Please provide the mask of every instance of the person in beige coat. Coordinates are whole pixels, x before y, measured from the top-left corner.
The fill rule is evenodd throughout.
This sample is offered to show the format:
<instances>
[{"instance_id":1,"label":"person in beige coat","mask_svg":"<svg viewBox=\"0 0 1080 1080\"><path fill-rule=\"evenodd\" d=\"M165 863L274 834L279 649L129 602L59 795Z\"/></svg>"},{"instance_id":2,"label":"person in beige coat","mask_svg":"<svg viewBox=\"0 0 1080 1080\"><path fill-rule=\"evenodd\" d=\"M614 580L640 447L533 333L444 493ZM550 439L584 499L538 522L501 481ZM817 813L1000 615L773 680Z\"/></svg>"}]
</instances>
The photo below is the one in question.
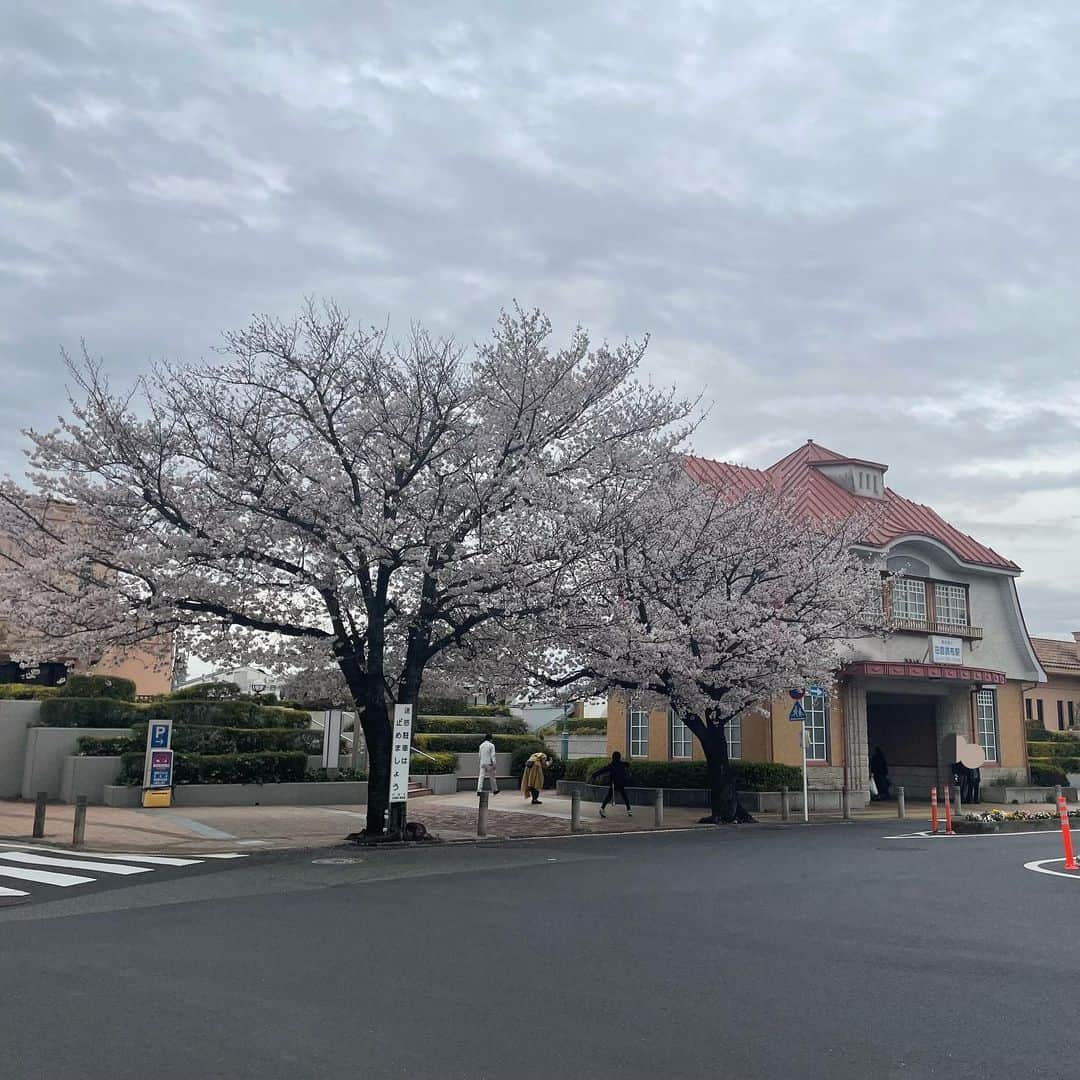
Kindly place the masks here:
<instances>
[{"instance_id":1,"label":"person in beige coat","mask_svg":"<svg viewBox=\"0 0 1080 1080\"><path fill-rule=\"evenodd\" d=\"M544 785L544 768L550 764L548 757L542 752L536 752L527 759L521 782L521 790L526 798L531 797L533 806L541 804L539 795Z\"/></svg>"}]
</instances>

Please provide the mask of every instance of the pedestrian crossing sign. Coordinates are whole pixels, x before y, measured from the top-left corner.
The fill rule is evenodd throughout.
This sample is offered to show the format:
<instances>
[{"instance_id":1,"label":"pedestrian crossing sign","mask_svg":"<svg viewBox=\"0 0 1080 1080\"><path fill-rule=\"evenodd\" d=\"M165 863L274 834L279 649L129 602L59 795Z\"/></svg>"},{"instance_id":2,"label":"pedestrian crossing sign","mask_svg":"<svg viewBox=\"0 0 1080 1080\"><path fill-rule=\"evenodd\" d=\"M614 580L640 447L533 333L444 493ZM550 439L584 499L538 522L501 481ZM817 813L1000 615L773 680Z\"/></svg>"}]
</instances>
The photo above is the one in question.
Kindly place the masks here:
<instances>
[{"instance_id":1,"label":"pedestrian crossing sign","mask_svg":"<svg viewBox=\"0 0 1080 1080\"><path fill-rule=\"evenodd\" d=\"M806 718L805 708L800 701L796 701L793 706L789 714L789 720L795 722L793 721L803 722Z\"/></svg>"}]
</instances>

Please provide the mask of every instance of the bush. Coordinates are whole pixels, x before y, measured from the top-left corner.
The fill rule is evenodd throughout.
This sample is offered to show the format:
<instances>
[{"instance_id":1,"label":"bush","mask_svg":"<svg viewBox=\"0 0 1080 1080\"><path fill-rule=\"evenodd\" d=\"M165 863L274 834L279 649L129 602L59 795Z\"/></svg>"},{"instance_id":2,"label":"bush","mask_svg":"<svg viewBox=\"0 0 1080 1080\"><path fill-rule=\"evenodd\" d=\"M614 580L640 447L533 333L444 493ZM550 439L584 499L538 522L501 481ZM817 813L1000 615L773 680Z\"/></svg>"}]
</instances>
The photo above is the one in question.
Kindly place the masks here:
<instances>
[{"instance_id":1,"label":"bush","mask_svg":"<svg viewBox=\"0 0 1080 1080\"><path fill-rule=\"evenodd\" d=\"M134 702L136 694L136 683L132 680L115 676L95 675L71 675L59 690L59 696L66 698L103 698Z\"/></svg>"},{"instance_id":2,"label":"bush","mask_svg":"<svg viewBox=\"0 0 1080 1080\"><path fill-rule=\"evenodd\" d=\"M307 755L301 751L286 751L223 755L196 755L185 753L174 753L174 784L266 783L303 781L307 770ZM143 778L144 754L140 752L122 755L122 782L139 785Z\"/></svg>"},{"instance_id":3,"label":"bush","mask_svg":"<svg viewBox=\"0 0 1080 1080\"><path fill-rule=\"evenodd\" d=\"M590 718L588 719L571 719L567 721L557 721L542 728L537 734L552 734L557 735L562 733L564 729L571 735L594 735L607 734L607 720L603 718Z\"/></svg>"},{"instance_id":4,"label":"bush","mask_svg":"<svg viewBox=\"0 0 1080 1080\"><path fill-rule=\"evenodd\" d=\"M241 696L241 690L237 684L229 682L209 682L190 685L174 691L168 696L168 700L179 701L193 699L204 701L213 700L231 700Z\"/></svg>"},{"instance_id":5,"label":"bush","mask_svg":"<svg viewBox=\"0 0 1080 1080\"><path fill-rule=\"evenodd\" d=\"M416 713L420 714L440 716L510 716L509 706L504 705L480 706L467 704L463 698L444 696L422 697L417 702Z\"/></svg>"},{"instance_id":6,"label":"bush","mask_svg":"<svg viewBox=\"0 0 1080 1080\"><path fill-rule=\"evenodd\" d=\"M425 756L413 754L410 759L410 773L417 775L427 774L436 775L443 775L456 773L458 761L456 753L442 751L442 752L425 753Z\"/></svg>"},{"instance_id":7,"label":"bush","mask_svg":"<svg viewBox=\"0 0 1080 1080\"><path fill-rule=\"evenodd\" d=\"M354 770L350 768L342 768L338 770L337 775L332 778L327 775L327 770L323 768L309 769L305 772L304 780L311 782L342 781L368 781L368 774L362 770Z\"/></svg>"},{"instance_id":8,"label":"bush","mask_svg":"<svg viewBox=\"0 0 1080 1080\"><path fill-rule=\"evenodd\" d=\"M413 741L417 747L429 752L438 751L448 751L456 753L465 753L476 752L483 739L483 733L471 734L420 734L415 736ZM535 746L537 741L534 736L493 734L493 740L497 752L513 752L521 746L530 745Z\"/></svg>"},{"instance_id":9,"label":"bush","mask_svg":"<svg viewBox=\"0 0 1080 1080\"><path fill-rule=\"evenodd\" d=\"M550 765L544 767L544 789L554 788L559 780L564 778L566 766L566 762L550 751L543 742L535 741L531 746L521 746L513 752L511 768L512 773L519 781L524 772L527 760L533 753L542 752L547 755Z\"/></svg>"},{"instance_id":10,"label":"bush","mask_svg":"<svg viewBox=\"0 0 1080 1080\"><path fill-rule=\"evenodd\" d=\"M415 733L448 734L484 734L490 730L492 734L527 734L528 730L523 720L512 718L501 720L485 720L464 716L431 716L423 715L417 717L413 729Z\"/></svg>"},{"instance_id":11,"label":"bush","mask_svg":"<svg viewBox=\"0 0 1080 1080\"><path fill-rule=\"evenodd\" d=\"M143 752L145 744L145 734L142 740L131 736L80 736L77 741L78 755L83 756L117 756L129 753Z\"/></svg>"},{"instance_id":12,"label":"bush","mask_svg":"<svg viewBox=\"0 0 1080 1080\"><path fill-rule=\"evenodd\" d=\"M288 728L304 730L310 728L311 718L307 712L257 704L250 701L236 700L174 699L156 703L149 707L150 715L170 718L177 727L182 725L245 728Z\"/></svg>"},{"instance_id":13,"label":"bush","mask_svg":"<svg viewBox=\"0 0 1080 1080\"><path fill-rule=\"evenodd\" d=\"M320 754L322 747L323 732L315 729L230 727L192 725L173 727L171 747L177 752L213 755L297 750L309 755ZM139 724L132 730L139 746L145 746L146 724Z\"/></svg>"},{"instance_id":14,"label":"bush","mask_svg":"<svg viewBox=\"0 0 1080 1080\"><path fill-rule=\"evenodd\" d=\"M634 759L627 761L630 775L629 787L705 789L709 786L706 761L654 761ZM786 786L792 790L802 787L802 775L800 767L776 763L735 760L730 763L737 789L745 791L777 791ZM592 757L567 762L565 780L587 781L592 772L608 763L611 757Z\"/></svg>"},{"instance_id":15,"label":"bush","mask_svg":"<svg viewBox=\"0 0 1080 1080\"><path fill-rule=\"evenodd\" d=\"M40 725L47 727L67 727L116 728L130 727L142 713L138 706L131 702L106 697L78 698L53 697L42 701L40 715Z\"/></svg>"},{"instance_id":16,"label":"bush","mask_svg":"<svg viewBox=\"0 0 1080 1080\"><path fill-rule=\"evenodd\" d=\"M1074 733L1053 731L1046 730L1042 725L1028 723L1026 727L1027 738L1029 742L1045 742L1062 743L1075 745L1080 744L1080 736Z\"/></svg>"},{"instance_id":17,"label":"bush","mask_svg":"<svg viewBox=\"0 0 1080 1080\"><path fill-rule=\"evenodd\" d=\"M1032 786L1051 786L1060 785L1065 786L1069 783L1064 771L1057 762L1052 762L1045 759L1041 761L1030 760L1030 774Z\"/></svg>"},{"instance_id":18,"label":"bush","mask_svg":"<svg viewBox=\"0 0 1080 1080\"><path fill-rule=\"evenodd\" d=\"M9 683L0 685L0 700L45 700L57 696L59 688L29 683Z\"/></svg>"}]
</instances>

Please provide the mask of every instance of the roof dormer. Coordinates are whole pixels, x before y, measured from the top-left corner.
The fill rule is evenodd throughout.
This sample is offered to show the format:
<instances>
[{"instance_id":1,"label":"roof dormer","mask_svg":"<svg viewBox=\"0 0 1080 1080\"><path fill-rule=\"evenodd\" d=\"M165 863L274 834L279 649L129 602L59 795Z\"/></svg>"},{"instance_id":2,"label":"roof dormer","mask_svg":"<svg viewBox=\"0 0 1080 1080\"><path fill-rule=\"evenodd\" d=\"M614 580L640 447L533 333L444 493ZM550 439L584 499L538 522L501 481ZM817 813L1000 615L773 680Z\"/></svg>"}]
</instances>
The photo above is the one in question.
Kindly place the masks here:
<instances>
[{"instance_id":1,"label":"roof dormer","mask_svg":"<svg viewBox=\"0 0 1080 1080\"><path fill-rule=\"evenodd\" d=\"M839 458L815 462L813 467L829 479L857 496L881 500L885 497L885 486L884 475L888 468L886 465L861 459L847 458Z\"/></svg>"}]
</instances>

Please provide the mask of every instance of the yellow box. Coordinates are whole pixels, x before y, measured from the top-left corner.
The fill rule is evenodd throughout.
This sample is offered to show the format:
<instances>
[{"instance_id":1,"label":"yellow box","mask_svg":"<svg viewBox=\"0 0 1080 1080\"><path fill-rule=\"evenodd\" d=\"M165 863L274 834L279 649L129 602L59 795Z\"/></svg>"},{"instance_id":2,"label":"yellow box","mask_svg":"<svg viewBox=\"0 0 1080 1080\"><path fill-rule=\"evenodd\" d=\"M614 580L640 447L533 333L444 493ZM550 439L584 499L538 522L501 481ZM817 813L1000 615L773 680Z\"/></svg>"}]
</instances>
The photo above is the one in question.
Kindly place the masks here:
<instances>
[{"instance_id":1,"label":"yellow box","mask_svg":"<svg viewBox=\"0 0 1080 1080\"><path fill-rule=\"evenodd\" d=\"M171 807L171 788L168 789L147 789L143 791L142 804L143 808L156 807Z\"/></svg>"}]
</instances>

